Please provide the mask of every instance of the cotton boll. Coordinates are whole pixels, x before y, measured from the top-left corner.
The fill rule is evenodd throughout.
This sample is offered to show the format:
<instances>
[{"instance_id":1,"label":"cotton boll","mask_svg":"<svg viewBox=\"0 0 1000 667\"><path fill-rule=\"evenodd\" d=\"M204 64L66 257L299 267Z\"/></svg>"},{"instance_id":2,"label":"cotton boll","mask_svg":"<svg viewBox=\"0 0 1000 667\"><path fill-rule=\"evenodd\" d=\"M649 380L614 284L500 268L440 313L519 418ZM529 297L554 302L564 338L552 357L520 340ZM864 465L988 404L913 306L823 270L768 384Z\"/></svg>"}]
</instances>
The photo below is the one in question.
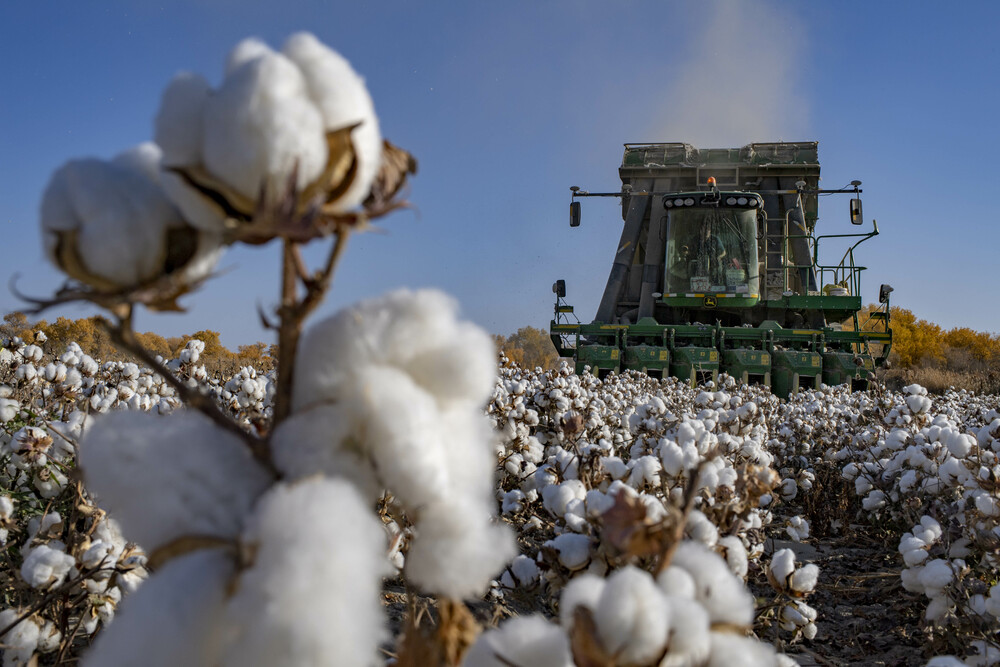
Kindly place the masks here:
<instances>
[{"instance_id":1,"label":"cotton boll","mask_svg":"<svg viewBox=\"0 0 1000 667\"><path fill-rule=\"evenodd\" d=\"M768 567L768 580L780 590L784 590L787 587L790 575L795 571L795 557L794 552L790 549L786 548L775 552Z\"/></svg>"},{"instance_id":2,"label":"cotton boll","mask_svg":"<svg viewBox=\"0 0 1000 667\"><path fill-rule=\"evenodd\" d=\"M425 354L436 354L455 346L453 353L470 360L474 359L475 381L455 377L454 382L468 389L482 391L482 396L470 396L461 402L477 404L487 399L493 383L492 370L487 385L483 357L487 348L480 337L468 337L465 326L457 320L457 301L437 290L412 291L403 289L356 304L316 323L305 332L301 340L293 394L294 411L316 402L339 399L355 390L350 380L355 373L373 364L393 366L413 375L412 363L419 374L411 378L441 401L453 400L459 395L450 389L442 394L433 393L443 384L439 374L425 375L426 368L418 359ZM495 368L491 350L489 368Z\"/></svg>"},{"instance_id":3,"label":"cotton boll","mask_svg":"<svg viewBox=\"0 0 1000 667\"><path fill-rule=\"evenodd\" d=\"M165 167L198 165L202 162L203 118L205 104L211 93L211 86L201 75L185 72L177 75L170 81L162 96L159 110L155 120L154 139L163 151L162 162Z\"/></svg>"},{"instance_id":4,"label":"cotton boll","mask_svg":"<svg viewBox=\"0 0 1000 667\"><path fill-rule=\"evenodd\" d=\"M541 492L544 507L555 516L559 517L563 517L566 513L567 504L571 501L585 499L586 489L581 481L577 480L568 480L557 485L552 485L544 487Z\"/></svg>"},{"instance_id":5,"label":"cotton boll","mask_svg":"<svg viewBox=\"0 0 1000 667\"><path fill-rule=\"evenodd\" d=\"M250 61L255 60L266 55L272 55L274 52L266 43L259 39L254 37L250 37L242 40L231 50L227 57L225 68L225 73L227 77L231 75L238 69Z\"/></svg>"},{"instance_id":6,"label":"cotton boll","mask_svg":"<svg viewBox=\"0 0 1000 667\"><path fill-rule=\"evenodd\" d=\"M314 478L294 484L276 486L262 498L242 541L255 553L253 565L241 574L236 592L226 604L225 622L230 629L220 665L245 667L278 665L301 666L332 664L361 667L374 664L379 643L385 638L384 618L379 595L383 576L389 573L383 530L367 504L347 481Z\"/></svg>"},{"instance_id":7,"label":"cotton boll","mask_svg":"<svg viewBox=\"0 0 1000 667\"><path fill-rule=\"evenodd\" d=\"M738 577L743 578L747 575L749 563L746 549L739 537L732 535L719 538L716 548L725 559L731 571Z\"/></svg>"},{"instance_id":8,"label":"cotton boll","mask_svg":"<svg viewBox=\"0 0 1000 667\"><path fill-rule=\"evenodd\" d=\"M715 545L718 540L718 528L709 520L705 514L698 510L694 510L690 513L685 529L686 534L692 539L705 545L711 547Z\"/></svg>"},{"instance_id":9,"label":"cotton boll","mask_svg":"<svg viewBox=\"0 0 1000 667\"><path fill-rule=\"evenodd\" d=\"M382 489L368 461L359 447L355 434L358 428L355 414L342 404L318 406L310 410L294 414L279 425L271 435L271 451L275 466L291 480L305 478L317 473L351 480L364 496L373 500L381 493Z\"/></svg>"},{"instance_id":10,"label":"cotton boll","mask_svg":"<svg viewBox=\"0 0 1000 667\"><path fill-rule=\"evenodd\" d=\"M109 162L91 159L70 161L54 173L43 196L40 217L44 243L50 259L69 276L100 289L134 287L166 273L185 269L185 279L194 280L203 277L212 269L220 253L219 239L196 234L181 217L155 180L155 170L148 165L159 158L159 149L152 144L145 144Z\"/></svg>"},{"instance_id":11,"label":"cotton boll","mask_svg":"<svg viewBox=\"0 0 1000 667\"><path fill-rule=\"evenodd\" d=\"M358 163L357 174L353 183L336 203L336 212L346 211L359 205L368 194L371 184L381 165L382 140L372 101L362 77L357 74L346 59L317 40L312 34L301 32L290 36L282 48L283 54L297 64L305 79L310 96L322 114L325 128L330 131L358 124L351 135Z\"/></svg>"},{"instance_id":12,"label":"cotton boll","mask_svg":"<svg viewBox=\"0 0 1000 667\"><path fill-rule=\"evenodd\" d=\"M814 564L807 564L797 569L792 575L790 581L790 588L794 591L801 593L808 593L815 589L819 574L819 567Z\"/></svg>"},{"instance_id":13,"label":"cotton boll","mask_svg":"<svg viewBox=\"0 0 1000 667\"><path fill-rule=\"evenodd\" d=\"M496 355L494 343L486 332L471 324L458 322L446 346L435 347L420 353L406 363L404 367L418 383L441 401L460 400L479 403L486 400L495 382L496 372Z\"/></svg>"},{"instance_id":14,"label":"cotton boll","mask_svg":"<svg viewBox=\"0 0 1000 667\"><path fill-rule=\"evenodd\" d=\"M921 583L927 591L929 596L933 596L935 591L939 591L946 587L952 580L954 576L953 568L948 561L941 559L934 559L927 562L924 566L919 575L919 579Z\"/></svg>"},{"instance_id":15,"label":"cotton boll","mask_svg":"<svg viewBox=\"0 0 1000 667\"><path fill-rule=\"evenodd\" d=\"M372 367L357 375L355 395L344 402L344 414L353 414L357 427L352 435L363 453L372 458L380 480L407 507L418 507L428 503L439 502L448 497L452 486L448 468L445 463L448 452L440 414L432 397L413 383L409 376L391 367Z\"/></svg>"},{"instance_id":16,"label":"cotton boll","mask_svg":"<svg viewBox=\"0 0 1000 667\"><path fill-rule=\"evenodd\" d=\"M589 563L592 540L588 536L574 533L564 533L545 543L557 551L560 564L572 571L582 569Z\"/></svg>"},{"instance_id":17,"label":"cotton boll","mask_svg":"<svg viewBox=\"0 0 1000 667\"><path fill-rule=\"evenodd\" d=\"M727 623L740 626L750 626L753 621L753 599L741 580L736 578L730 571L725 561L717 554L697 542L684 541L678 546L671 565L680 567L688 571L696 583L696 599L704 605L713 623Z\"/></svg>"},{"instance_id":18,"label":"cotton boll","mask_svg":"<svg viewBox=\"0 0 1000 667\"><path fill-rule=\"evenodd\" d=\"M711 646L709 659L705 667L731 667L736 664L745 667L775 667L777 663L777 654L772 646L752 638L723 632L710 632L710 639Z\"/></svg>"},{"instance_id":19,"label":"cotton boll","mask_svg":"<svg viewBox=\"0 0 1000 667\"><path fill-rule=\"evenodd\" d=\"M166 418L144 413L119 412L96 419L80 445L80 462L87 487L98 497L101 507L109 511L121 525L126 536L151 551L183 535L235 537L241 529L243 520L256 499L271 482L271 475L257 463L239 437L220 428L200 413L184 411Z\"/></svg>"},{"instance_id":20,"label":"cotton boll","mask_svg":"<svg viewBox=\"0 0 1000 667\"><path fill-rule=\"evenodd\" d=\"M31 549L26 556L20 570L21 575L25 582L33 588L45 590L56 587L62 584L70 570L75 564L75 559L61 550L52 548L44 543Z\"/></svg>"},{"instance_id":21,"label":"cotton boll","mask_svg":"<svg viewBox=\"0 0 1000 667\"><path fill-rule=\"evenodd\" d=\"M432 505L422 509L417 520L416 534L407 556L405 573L408 579L425 591L456 599L464 599L481 595L493 577L516 555L517 551L511 531L504 525L495 525L490 522L490 507L470 502L457 507L446 503L442 505Z\"/></svg>"},{"instance_id":22,"label":"cotton boll","mask_svg":"<svg viewBox=\"0 0 1000 667\"><path fill-rule=\"evenodd\" d=\"M523 555L518 555L512 562L510 568L519 583L524 586L530 586L537 582L539 575L539 570L535 560Z\"/></svg>"},{"instance_id":23,"label":"cotton boll","mask_svg":"<svg viewBox=\"0 0 1000 667\"><path fill-rule=\"evenodd\" d=\"M667 639L670 625L670 606L649 573L631 566L627 566L608 577L594 613L598 635L605 650L609 653L617 656L617 662L624 665L646 665L661 654Z\"/></svg>"},{"instance_id":24,"label":"cotton boll","mask_svg":"<svg viewBox=\"0 0 1000 667\"><path fill-rule=\"evenodd\" d=\"M574 611L578 606L582 606L593 612L597 608L606 584L606 579L593 574L585 573L573 578L562 591L559 606L559 618L561 626L569 633L573 627Z\"/></svg>"},{"instance_id":25,"label":"cotton boll","mask_svg":"<svg viewBox=\"0 0 1000 667\"><path fill-rule=\"evenodd\" d=\"M116 614L115 622L102 631L82 662L84 667L109 667L140 664L150 667L172 667L178 665L219 665L219 648L225 631L220 622L228 582L234 571L233 563L227 554L217 548L196 551L168 562L143 584L140 589L128 595Z\"/></svg>"},{"instance_id":26,"label":"cotton boll","mask_svg":"<svg viewBox=\"0 0 1000 667\"><path fill-rule=\"evenodd\" d=\"M986 493L980 493L975 498L976 509L985 516L993 517L1000 516L1000 502L997 498Z\"/></svg>"},{"instance_id":27,"label":"cotton boll","mask_svg":"<svg viewBox=\"0 0 1000 667\"><path fill-rule=\"evenodd\" d=\"M100 288L133 286L153 278L160 272L166 253L166 230L183 225L183 221L158 188L141 172L111 163L93 159L69 161L54 173L43 195L41 210L41 224L45 248L51 261L72 277Z\"/></svg>"},{"instance_id":28,"label":"cotton boll","mask_svg":"<svg viewBox=\"0 0 1000 667\"><path fill-rule=\"evenodd\" d=\"M0 423L5 423L10 421L18 415L21 407L18 401L7 398L0 398Z\"/></svg>"},{"instance_id":29,"label":"cotton boll","mask_svg":"<svg viewBox=\"0 0 1000 667\"><path fill-rule=\"evenodd\" d=\"M293 167L297 169L296 185L301 190L318 178L326 166L328 155L322 116L308 97L305 81L299 68L284 56L274 53L264 53L235 69L205 103L203 152L205 168L248 199L255 200L264 183L272 193L283 191Z\"/></svg>"},{"instance_id":30,"label":"cotton boll","mask_svg":"<svg viewBox=\"0 0 1000 667\"><path fill-rule=\"evenodd\" d=\"M667 595L666 599L670 607L671 628L668 643L668 651L663 660L659 663L659 667L684 667L700 664L708 657L711 646L709 617L704 608L697 604L692 604L688 598Z\"/></svg>"},{"instance_id":31,"label":"cotton boll","mask_svg":"<svg viewBox=\"0 0 1000 667\"><path fill-rule=\"evenodd\" d=\"M29 619L16 625L0 637L4 647L4 665L29 665L40 639L40 625ZM18 619L24 612L19 609L6 609L0 613L0 627L6 627Z\"/></svg>"},{"instance_id":32,"label":"cotton boll","mask_svg":"<svg viewBox=\"0 0 1000 667\"><path fill-rule=\"evenodd\" d=\"M657 577L657 583L663 591L672 597L694 600L697 594L697 583L690 573L686 569L672 565L664 569Z\"/></svg>"},{"instance_id":33,"label":"cotton boll","mask_svg":"<svg viewBox=\"0 0 1000 667\"><path fill-rule=\"evenodd\" d=\"M953 656L935 656L927 663L925 667L968 667L966 663Z\"/></svg>"},{"instance_id":34,"label":"cotton boll","mask_svg":"<svg viewBox=\"0 0 1000 667\"><path fill-rule=\"evenodd\" d=\"M560 628L539 615L513 617L494 629L483 632L469 650L461 664L465 667L503 667L515 664L521 667L573 667L573 661L567 636Z\"/></svg>"}]
</instances>

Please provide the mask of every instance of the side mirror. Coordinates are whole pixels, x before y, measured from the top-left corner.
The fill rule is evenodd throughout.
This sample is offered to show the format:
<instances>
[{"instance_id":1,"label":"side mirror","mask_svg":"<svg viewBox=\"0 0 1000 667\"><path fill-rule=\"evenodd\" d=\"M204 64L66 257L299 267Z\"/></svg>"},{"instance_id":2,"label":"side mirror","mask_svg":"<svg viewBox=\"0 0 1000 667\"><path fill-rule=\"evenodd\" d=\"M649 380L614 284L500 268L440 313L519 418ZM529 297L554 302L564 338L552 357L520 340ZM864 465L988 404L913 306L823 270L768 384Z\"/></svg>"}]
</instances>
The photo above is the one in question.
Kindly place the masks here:
<instances>
[{"instance_id":1,"label":"side mirror","mask_svg":"<svg viewBox=\"0 0 1000 667\"><path fill-rule=\"evenodd\" d=\"M576 227L580 226L581 220L581 203L577 201L573 201L570 205L570 227Z\"/></svg>"},{"instance_id":2,"label":"side mirror","mask_svg":"<svg viewBox=\"0 0 1000 667\"><path fill-rule=\"evenodd\" d=\"M851 223L855 225L859 225L863 224L862 205L860 198L855 198L850 200L850 213Z\"/></svg>"},{"instance_id":3,"label":"side mirror","mask_svg":"<svg viewBox=\"0 0 1000 667\"><path fill-rule=\"evenodd\" d=\"M552 289L553 293L555 293L558 298L564 298L566 295L566 287L565 280L559 279L553 284Z\"/></svg>"},{"instance_id":4,"label":"side mirror","mask_svg":"<svg viewBox=\"0 0 1000 667\"><path fill-rule=\"evenodd\" d=\"M882 284L880 288L879 297L879 303L887 303L889 299L889 296L893 289L890 285L886 284Z\"/></svg>"}]
</instances>

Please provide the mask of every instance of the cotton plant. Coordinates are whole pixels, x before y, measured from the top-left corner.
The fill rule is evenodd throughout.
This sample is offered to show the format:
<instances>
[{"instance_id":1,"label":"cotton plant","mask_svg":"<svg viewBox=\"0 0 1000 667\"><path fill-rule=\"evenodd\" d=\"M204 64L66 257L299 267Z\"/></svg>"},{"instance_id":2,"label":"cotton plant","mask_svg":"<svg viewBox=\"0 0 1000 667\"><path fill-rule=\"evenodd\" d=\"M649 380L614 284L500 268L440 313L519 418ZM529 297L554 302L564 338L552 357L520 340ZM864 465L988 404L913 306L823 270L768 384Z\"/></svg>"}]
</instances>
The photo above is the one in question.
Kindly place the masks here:
<instances>
[{"instance_id":1,"label":"cotton plant","mask_svg":"<svg viewBox=\"0 0 1000 667\"><path fill-rule=\"evenodd\" d=\"M512 619L482 634L466 655L464 667L496 667L513 664L532 666L596 664L626 667L739 664L768 666L796 664L778 653L772 646L742 632L753 623L754 603L750 594L722 557L697 542L681 542L670 565L656 576L634 566L626 566L603 577L588 573L575 579L561 592L557 623L536 615Z\"/></svg>"}]
</instances>

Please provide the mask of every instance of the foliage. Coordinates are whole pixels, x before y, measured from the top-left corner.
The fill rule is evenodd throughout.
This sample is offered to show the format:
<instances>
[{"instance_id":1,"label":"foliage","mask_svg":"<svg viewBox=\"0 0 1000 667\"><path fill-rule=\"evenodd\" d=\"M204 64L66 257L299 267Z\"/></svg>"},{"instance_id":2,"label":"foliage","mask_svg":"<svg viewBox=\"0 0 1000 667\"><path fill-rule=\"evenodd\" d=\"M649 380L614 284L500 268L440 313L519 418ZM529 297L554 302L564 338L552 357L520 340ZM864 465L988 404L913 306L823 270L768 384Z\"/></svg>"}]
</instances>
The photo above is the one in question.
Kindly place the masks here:
<instances>
[{"instance_id":1,"label":"foliage","mask_svg":"<svg viewBox=\"0 0 1000 667\"><path fill-rule=\"evenodd\" d=\"M503 352L510 361L524 368L534 368L539 367L545 370L555 369L558 357L546 330L528 326L519 328L515 333L505 336L496 334L494 338L499 351Z\"/></svg>"}]
</instances>

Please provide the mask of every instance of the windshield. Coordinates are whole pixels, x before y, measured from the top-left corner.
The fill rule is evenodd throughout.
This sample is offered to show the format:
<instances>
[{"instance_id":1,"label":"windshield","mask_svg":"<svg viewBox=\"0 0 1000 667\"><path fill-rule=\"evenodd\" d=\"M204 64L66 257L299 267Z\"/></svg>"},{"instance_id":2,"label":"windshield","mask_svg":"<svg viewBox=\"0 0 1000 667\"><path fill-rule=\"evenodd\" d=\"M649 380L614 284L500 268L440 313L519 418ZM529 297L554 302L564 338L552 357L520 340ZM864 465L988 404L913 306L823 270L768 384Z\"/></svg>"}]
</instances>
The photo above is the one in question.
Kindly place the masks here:
<instances>
[{"instance_id":1,"label":"windshield","mask_svg":"<svg viewBox=\"0 0 1000 667\"><path fill-rule=\"evenodd\" d=\"M668 212L665 294L702 293L742 293L757 296L759 273L756 234L756 210L719 208L679 208Z\"/></svg>"}]
</instances>

